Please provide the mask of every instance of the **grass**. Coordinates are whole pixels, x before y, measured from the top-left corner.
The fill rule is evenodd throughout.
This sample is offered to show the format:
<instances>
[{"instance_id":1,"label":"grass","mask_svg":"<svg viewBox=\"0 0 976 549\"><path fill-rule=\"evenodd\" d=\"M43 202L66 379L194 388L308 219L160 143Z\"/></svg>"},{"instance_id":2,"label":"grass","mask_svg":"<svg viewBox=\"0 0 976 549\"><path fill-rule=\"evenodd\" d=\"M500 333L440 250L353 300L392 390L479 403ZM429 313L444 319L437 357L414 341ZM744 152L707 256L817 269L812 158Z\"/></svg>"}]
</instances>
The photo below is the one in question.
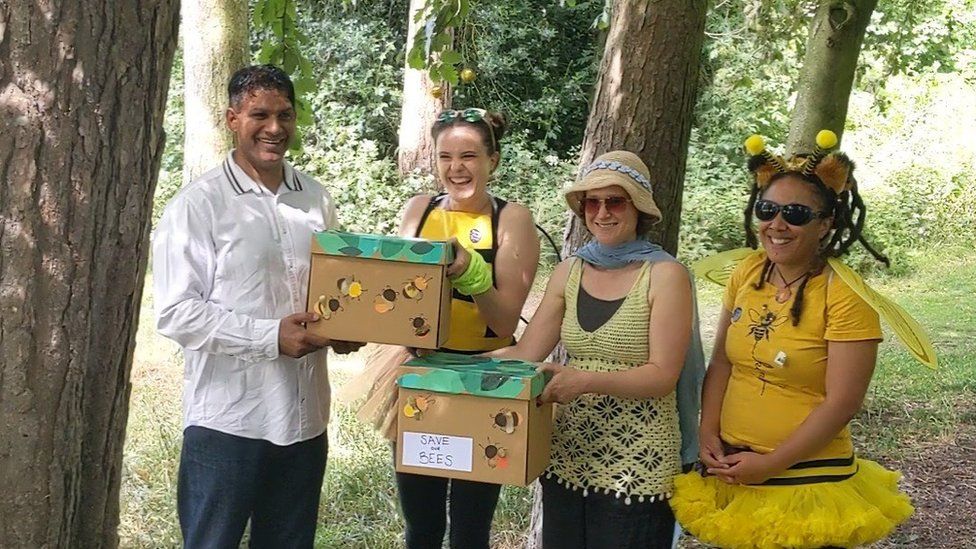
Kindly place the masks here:
<instances>
[{"instance_id":1,"label":"grass","mask_svg":"<svg viewBox=\"0 0 976 549\"><path fill-rule=\"evenodd\" d=\"M855 419L853 430L859 451L867 457L910 470L912 464L926 459L930 449L950 443L959 432L976 426L976 302L976 257L967 249L941 250L937 259L920 257L916 272L901 278L872 278L872 285L897 301L926 327L940 356L940 369L933 373L915 362L889 332L881 348L878 367L862 412ZM157 335L152 326L152 301L147 280L132 377L129 424L124 454L120 538L122 547L179 547L180 537L175 508L175 489L181 434L181 403L182 359L175 345ZM350 409L334 404L330 429L330 451L316 541L317 547L380 548L402 547L402 523L398 515L390 446L356 418ZM526 489L506 487L494 518L492 547L505 548L524 547L531 496ZM701 287L699 293L704 341L709 348L721 293L717 287ZM330 372L334 390L359 369L361 356L330 357ZM919 545L911 523L886 546L903 547ZM940 509L920 508L920 513L931 513L914 522L938 521ZM944 499L943 506L971 508L976 501Z\"/></svg>"}]
</instances>

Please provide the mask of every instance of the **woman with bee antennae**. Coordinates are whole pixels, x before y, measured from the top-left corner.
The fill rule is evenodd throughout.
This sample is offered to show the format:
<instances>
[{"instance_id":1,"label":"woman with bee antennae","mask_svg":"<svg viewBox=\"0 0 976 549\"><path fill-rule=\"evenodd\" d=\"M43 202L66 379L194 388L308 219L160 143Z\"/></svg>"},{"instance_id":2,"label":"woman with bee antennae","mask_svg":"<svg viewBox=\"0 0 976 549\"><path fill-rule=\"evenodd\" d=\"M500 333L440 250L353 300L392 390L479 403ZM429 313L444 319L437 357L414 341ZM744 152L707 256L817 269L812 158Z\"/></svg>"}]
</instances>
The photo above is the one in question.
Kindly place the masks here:
<instances>
[{"instance_id":1,"label":"woman with bee antennae","mask_svg":"<svg viewBox=\"0 0 976 549\"><path fill-rule=\"evenodd\" d=\"M913 507L897 485L899 475L855 454L848 424L860 408L874 370L881 331L878 312L839 275L846 269L835 260L858 241L880 262L889 262L866 243L862 235L866 210L852 175L853 165L844 154L827 152L837 144L837 136L826 130L817 135L817 151L785 160L767 151L759 135L745 141L754 182L745 215L747 242L754 249L759 242L763 248L744 257L732 273L727 285L712 358L703 389L700 437L700 471L678 476L672 506L681 525L704 542L721 547L823 548L860 546L882 539L913 512ZM753 227L753 216L758 220L758 243Z\"/></svg>"}]
</instances>

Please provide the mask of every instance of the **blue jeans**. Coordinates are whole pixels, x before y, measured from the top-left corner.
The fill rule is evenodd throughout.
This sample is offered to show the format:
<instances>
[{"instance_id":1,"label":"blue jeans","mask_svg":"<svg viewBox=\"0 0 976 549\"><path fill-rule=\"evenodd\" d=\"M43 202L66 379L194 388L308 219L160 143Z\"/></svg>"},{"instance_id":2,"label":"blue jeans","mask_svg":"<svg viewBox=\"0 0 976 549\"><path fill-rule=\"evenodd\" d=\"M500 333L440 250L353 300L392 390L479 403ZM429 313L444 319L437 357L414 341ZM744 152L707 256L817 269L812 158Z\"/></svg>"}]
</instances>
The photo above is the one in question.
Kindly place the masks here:
<instances>
[{"instance_id":1,"label":"blue jeans","mask_svg":"<svg viewBox=\"0 0 976 549\"><path fill-rule=\"evenodd\" d=\"M251 522L250 548L313 548L319 501L327 456L327 438L324 434L309 440L285 446L279 446L267 441L244 438L197 426L185 428L179 471L177 495L179 519L185 548L238 548L249 518Z\"/></svg>"},{"instance_id":2,"label":"blue jeans","mask_svg":"<svg viewBox=\"0 0 976 549\"><path fill-rule=\"evenodd\" d=\"M544 476L540 478L543 496L543 549L672 549L675 520L668 501L642 502L634 501L628 506L623 498L617 498L615 494L593 493L583 496L581 490L575 491L563 484L558 484L555 477L548 479Z\"/></svg>"}]
</instances>

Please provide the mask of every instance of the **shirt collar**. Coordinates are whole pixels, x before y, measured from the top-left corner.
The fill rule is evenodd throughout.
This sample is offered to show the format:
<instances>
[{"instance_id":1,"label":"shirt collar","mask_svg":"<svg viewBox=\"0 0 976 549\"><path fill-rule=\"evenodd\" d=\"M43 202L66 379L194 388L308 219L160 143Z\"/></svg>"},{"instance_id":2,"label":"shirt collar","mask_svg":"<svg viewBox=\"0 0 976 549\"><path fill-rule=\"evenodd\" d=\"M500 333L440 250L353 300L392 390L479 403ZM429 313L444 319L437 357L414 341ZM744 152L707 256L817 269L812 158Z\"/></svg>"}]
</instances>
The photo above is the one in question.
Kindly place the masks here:
<instances>
[{"instance_id":1,"label":"shirt collar","mask_svg":"<svg viewBox=\"0 0 976 549\"><path fill-rule=\"evenodd\" d=\"M238 196L250 192L260 195L271 192L266 187L252 178L238 165L233 156L233 149L228 154L222 166L226 178L234 194ZM279 195L291 192L303 191L303 185L298 177L296 172L289 162L283 161L283 169L284 182L277 191Z\"/></svg>"}]
</instances>

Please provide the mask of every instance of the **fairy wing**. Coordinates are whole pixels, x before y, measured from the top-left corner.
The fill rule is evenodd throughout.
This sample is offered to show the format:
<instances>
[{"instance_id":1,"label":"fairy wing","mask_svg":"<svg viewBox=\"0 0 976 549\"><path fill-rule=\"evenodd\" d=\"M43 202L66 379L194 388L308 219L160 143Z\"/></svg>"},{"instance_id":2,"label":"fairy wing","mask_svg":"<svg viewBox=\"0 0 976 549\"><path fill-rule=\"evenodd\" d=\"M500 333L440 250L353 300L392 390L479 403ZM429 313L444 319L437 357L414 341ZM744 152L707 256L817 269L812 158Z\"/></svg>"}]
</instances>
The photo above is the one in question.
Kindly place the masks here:
<instances>
[{"instance_id":1,"label":"fairy wing","mask_svg":"<svg viewBox=\"0 0 976 549\"><path fill-rule=\"evenodd\" d=\"M874 309L892 328L894 332L916 360L933 369L937 367L938 362L936 354L931 342L921 325L900 306L868 286L858 274L838 259L829 257L828 262L841 279ZM735 266L755 251L750 248L738 248L713 255L692 263L691 268L697 277L703 278L721 286L726 285Z\"/></svg>"},{"instance_id":2,"label":"fairy wing","mask_svg":"<svg viewBox=\"0 0 976 549\"><path fill-rule=\"evenodd\" d=\"M836 258L829 258L828 263L837 275L866 302L874 308L883 319L890 325L897 336L917 360L930 368L935 369L938 363L937 356L930 340L921 325L900 306L868 286L856 272Z\"/></svg>"},{"instance_id":3,"label":"fairy wing","mask_svg":"<svg viewBox=\"0 0 976 549\"><path fill-rule=\"evenodd\" d=\"M738 248L715 254L692 263L691 268L696 277L705 279L721 286L726 286L733 270L744 259L757 251L750 248Z\"/></svg>"}]
</instances>

